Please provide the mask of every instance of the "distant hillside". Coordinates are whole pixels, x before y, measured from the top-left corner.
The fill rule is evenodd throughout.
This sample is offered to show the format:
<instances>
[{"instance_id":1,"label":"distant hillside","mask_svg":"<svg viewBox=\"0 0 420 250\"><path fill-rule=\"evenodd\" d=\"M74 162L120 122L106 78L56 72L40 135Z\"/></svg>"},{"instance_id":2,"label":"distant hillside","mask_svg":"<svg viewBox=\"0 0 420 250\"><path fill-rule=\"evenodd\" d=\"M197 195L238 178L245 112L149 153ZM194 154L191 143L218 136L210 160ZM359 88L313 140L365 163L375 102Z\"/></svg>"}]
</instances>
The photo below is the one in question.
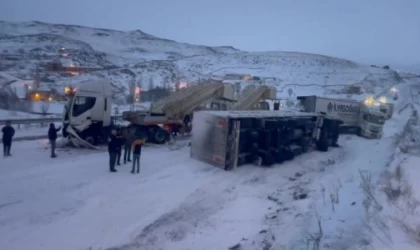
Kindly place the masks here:
<instances>
[{"instance_id":1,"label":"distant hillside","mask_svg":"<svg viewBox=\"0 0 420 250\"><path fill-rule=\"evenodd\" d=\"M52 24L37 22L26 22L16 23L0 21L0 54L5 55L9 58L0 62L0 71L6 74L23 79L31 79L39 65L56 60L60 57L59 49L64 48L67 52L65 59L61 54L61 61L65 60L78 67L97 68L101 70L75 77L58 77L58 74L42 72L43 80L50 82L52 86L60 87L64 84L76 83L85 78L109 78L113 80L115 96L122 101L128 92L129 83L134 81L141 84L145 88L152 82L154 86L163 85L170 85L177 81L184 81L191 82L199 80L204 81L215 75L222 75L228 73L239 73L274 78L269 82L279 88L292 84L302 84L337 85L358 84L365 85L369 88L383 87L397 83L399 79L395 71L361 65L351 61L326 56L294 52L244 52L229 46L223 47L214 47L186 44L166 39L162 39L138 30L125 32L121 31L85 27L73 25Z\"/></svg>"}]
</instances>

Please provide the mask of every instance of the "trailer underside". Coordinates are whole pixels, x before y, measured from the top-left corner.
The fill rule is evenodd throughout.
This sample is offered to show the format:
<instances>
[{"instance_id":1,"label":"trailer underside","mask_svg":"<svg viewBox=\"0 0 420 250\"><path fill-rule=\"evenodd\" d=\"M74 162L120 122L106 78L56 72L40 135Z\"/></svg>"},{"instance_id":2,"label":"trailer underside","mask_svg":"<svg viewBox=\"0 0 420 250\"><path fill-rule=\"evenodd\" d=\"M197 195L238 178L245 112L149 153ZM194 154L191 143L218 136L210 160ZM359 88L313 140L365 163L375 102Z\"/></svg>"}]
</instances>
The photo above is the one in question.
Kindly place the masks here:
<instances>
[{"instance_id":1,"label":"trailer underside","mask_svg":"<svg viewBox=\"0 0 420 250\"><path fill-rule=\"evenodd\" d=\"M324 117L319 115L314 115L286 117L218 117L212 116L208 117L198 114L198 119L202 120L193 125L193 137L191 147L191 156L226 170L232 169L245 164L255 163L259 165L267 166L293 159L296 156L314 149L315 148L322 151L327 151L330 146L335 146L339 135L339 125L341 121ZM205 134L205 136L195 136L198 131ZM200 129L195 129L196 126L200 126Z\"/></svg>"}]
</instances>

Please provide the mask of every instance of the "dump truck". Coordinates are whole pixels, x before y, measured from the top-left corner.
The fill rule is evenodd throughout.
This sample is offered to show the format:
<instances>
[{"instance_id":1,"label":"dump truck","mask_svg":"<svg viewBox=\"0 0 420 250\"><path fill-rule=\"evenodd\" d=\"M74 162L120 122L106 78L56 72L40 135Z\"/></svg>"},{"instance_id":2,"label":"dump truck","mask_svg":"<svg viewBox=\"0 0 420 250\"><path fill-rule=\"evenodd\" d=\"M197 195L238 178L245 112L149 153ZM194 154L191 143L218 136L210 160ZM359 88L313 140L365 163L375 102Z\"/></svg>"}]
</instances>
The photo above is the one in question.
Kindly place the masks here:
<instances>
[{"instance_id":1,"label":"dump truck","mask_svg":"<svg viewBox=\"0 0 420 250\"><path fill-rule=\"evenodd\" d=\"M287 110L271 111L239 111L230 110L226 111L198 111L194 113L190 157L208 163L216 167L226 170L231 170L243 165L253 163L264 166L268 166L290 160L296 156L315 149L322 151L328 151L329 147L336 146L339 135L339 126L343 121L318 113L310 113Z\"/></svg>"},{"instance_id":2,"label":"dump truck","mask_svg":"<svg viewBox=\"0 0 420 250\"><path fill-rule=\"evenodd\" d=\"M302 107L302 111L320 113L342 120L343 122L340 127L340 133L353 133L368 138L382 138L383 126L385 122L385 114L379 111L379 107L375 102L370 99L368 99L363 102L346 99L338 99L315 96L300 96L296 98L299 100Z\"/></svg>"},{"instance_id":3,"label":"dump truck","mask_svg":"<svg viewBox=\"0 0 420 250\"><path fill-rule=\"evenodd\" d=\"M185 88L173 93L159 102L151 106L150 110L140 111L127 111L122 113L122 120L126 121L137 136L145 138L150 142L161 144L166 142L169 138L170 133L188 125L192 118L192 114L194 110L204 103L214 99L222 99L233 100L233 86L220 83L213 84L201 84ZM80 83L78 87L68 91L68 102L65 106L63 117L63 137L69 138L75 146L81 147L96 148L95 145L106 141L111 128L116 124L113 121L117 118L111 116L112 98L112 93L111 82L107 80L88 80Z\"/></svg>"}]
</instances>

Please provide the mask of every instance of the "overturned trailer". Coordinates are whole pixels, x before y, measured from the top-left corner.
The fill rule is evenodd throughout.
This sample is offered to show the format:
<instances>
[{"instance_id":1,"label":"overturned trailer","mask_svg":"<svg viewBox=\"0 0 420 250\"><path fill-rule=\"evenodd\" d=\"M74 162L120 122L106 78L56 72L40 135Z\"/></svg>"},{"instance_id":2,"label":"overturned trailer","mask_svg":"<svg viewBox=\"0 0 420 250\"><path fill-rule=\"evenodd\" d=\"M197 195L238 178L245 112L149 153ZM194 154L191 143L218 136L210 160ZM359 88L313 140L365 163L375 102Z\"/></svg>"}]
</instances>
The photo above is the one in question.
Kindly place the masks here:
<instances>
[{"instance_id":1,"label":"overturned trailer","mask_svg":"<svg viewBox=\"0 0 420 250\"><path fill-rule=\"evenodd\" d=\"M320 114L281 110L283 111L199 111L194 113L191 147L191 157L198 160L203 161L225 170L230 170L245 164L256 163L266 166L292 159L298 155L312 150L316 148L321 151L327 151L330 146L336 146L339 134L339 126L343 121Z\"/></svg>"}]
</instances>

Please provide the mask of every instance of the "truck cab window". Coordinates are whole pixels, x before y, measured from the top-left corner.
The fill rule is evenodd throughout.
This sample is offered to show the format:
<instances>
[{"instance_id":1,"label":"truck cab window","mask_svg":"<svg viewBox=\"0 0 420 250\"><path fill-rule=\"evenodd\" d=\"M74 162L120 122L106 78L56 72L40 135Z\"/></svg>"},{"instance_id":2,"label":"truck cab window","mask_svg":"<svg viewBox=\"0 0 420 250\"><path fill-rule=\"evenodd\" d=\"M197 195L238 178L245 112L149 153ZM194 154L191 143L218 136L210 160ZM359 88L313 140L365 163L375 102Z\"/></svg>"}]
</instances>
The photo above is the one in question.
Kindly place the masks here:
<instances>
[{"instance_id":1,"label":"truck cab window","mask_svg":"<svg viewBox=\"0 0 420 250\"><path fill-rule=\"evenodd\" d=\"M80 96L75 98L73 106L73 110L72 114L76 117L82 114L90 109L95 105L96 99L95 97L82 97Z\"/></svg>"},{"instance_id":2,"label":"truck cab window","mask_svg":"<svg viewBox=\"0 0 420 250\"><path fill-rule=\"evenodd\" d=\"M212 102L211 105L211 109L214 110L220 110L220 106L219 103Z\"/></svg>"}]
</instances>

